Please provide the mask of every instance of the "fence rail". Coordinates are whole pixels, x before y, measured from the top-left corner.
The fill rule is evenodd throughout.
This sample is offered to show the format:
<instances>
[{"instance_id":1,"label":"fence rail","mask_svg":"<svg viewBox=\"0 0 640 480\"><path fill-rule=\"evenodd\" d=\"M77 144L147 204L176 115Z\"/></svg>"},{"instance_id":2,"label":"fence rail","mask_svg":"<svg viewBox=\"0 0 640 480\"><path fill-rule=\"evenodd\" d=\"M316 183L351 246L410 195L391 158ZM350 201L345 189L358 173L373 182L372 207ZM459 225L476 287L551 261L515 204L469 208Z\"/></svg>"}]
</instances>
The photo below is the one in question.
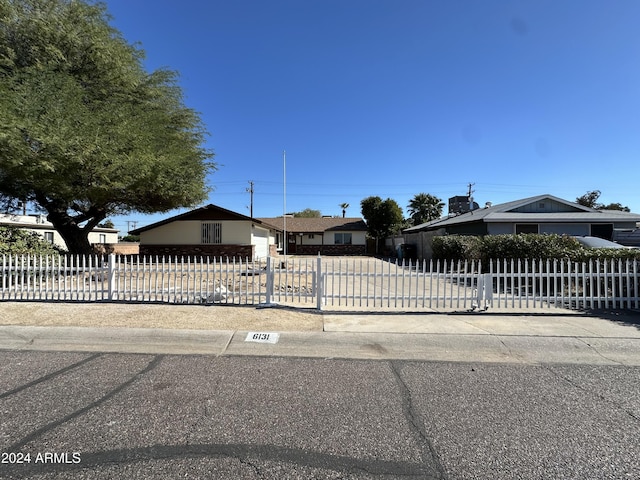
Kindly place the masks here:
<instances>
[{"instance_id":1,"label":"fence rail","mask_svg":"<svg viewBox=\"0 0 640 480\"><path fill-rule=\"evenodd\" d=\"M496 260L484 265L473 261L456 262L450 261L398 262L365 257L338 258L332 257L305 257L271 258L261 261L223 259L127 256L11 256L3 255L0 266L0 300L163 302L195 304L224 303L246 305L281 303L313 306L318 309L327 308L450 309L469 308L561 307L578 309L607 308L640 308L639 266L637 261L629 260L592 261L579 263L560 260Z\"/></svg>"}]
</instances>

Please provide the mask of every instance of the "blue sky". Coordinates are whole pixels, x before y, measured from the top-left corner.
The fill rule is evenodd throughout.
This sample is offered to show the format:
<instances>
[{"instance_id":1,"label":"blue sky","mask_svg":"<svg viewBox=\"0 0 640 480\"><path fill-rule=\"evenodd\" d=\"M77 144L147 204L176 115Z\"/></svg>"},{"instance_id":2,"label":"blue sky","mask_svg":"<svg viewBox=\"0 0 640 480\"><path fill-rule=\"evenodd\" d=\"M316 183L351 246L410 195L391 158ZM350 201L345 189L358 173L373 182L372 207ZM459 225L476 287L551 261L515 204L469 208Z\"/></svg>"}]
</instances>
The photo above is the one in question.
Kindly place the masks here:
<instances>
[{"instance_id":1,"label":"blue sky","mask_svg":"<svg viewBox=\"0 0 640 480\"><path fill-rule=\"evenodd\" d=\"M254 217L279 216L283 211L283 153L286 149L286 211L317 209L325 215L341 215L340 203L350 203L347 216L360 216L360 200L371 195L394 199L405 211L409 200L421 191L443 198L467 193L467 183L474 183L474 201L500 203L546 192L572 201L589 190L600 189L602 203L619 202L639 214L638 174L640 170L640 1L532 0L182 0L106 0L115 27L145 50L147 70L165 67L178 71L187 106L199 111L210 136L206 145L215 151L219 169L208 179L213 189L208 202L248 215L250 199L246 189L254 182ZM114 218L116 227L126 232L127 220L142 226L178 212L151 216L138 214Z\"/></svg>"}]
</instances>

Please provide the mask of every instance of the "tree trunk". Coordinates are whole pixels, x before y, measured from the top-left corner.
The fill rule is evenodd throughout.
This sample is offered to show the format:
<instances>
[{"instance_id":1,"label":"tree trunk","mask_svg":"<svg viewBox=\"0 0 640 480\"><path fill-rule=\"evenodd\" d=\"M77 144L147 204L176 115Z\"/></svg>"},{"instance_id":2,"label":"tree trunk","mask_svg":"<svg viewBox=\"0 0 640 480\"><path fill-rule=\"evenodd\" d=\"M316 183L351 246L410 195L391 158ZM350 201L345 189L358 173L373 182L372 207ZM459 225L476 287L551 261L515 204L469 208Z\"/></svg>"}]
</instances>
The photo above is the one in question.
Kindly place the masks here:
<instances>
[{"instance_id":1,"label":"tree trunk","mask_svg":"<svg viewBox=\"0 0 640 480\"><path fill-rule=\"evenodd\" d=\"M53 221L55 228L65 241L69 253L78 254L89 254L94 253L93 248L88 239L88 234L89 232L80 227L67 225L63 226L56 226Z\"/></svg>"},{"instance_id":2,"label":"tree trunk","mask_svg":"<svg viewBox=\"0 0 640 480\"><path fill-rule=\"evenodd\" d=\"M96 207L92 207L86 212L77 215L76 217L69 215L70 206L63 201L49 199L46 195L41 192L36 192L35 198L38 204L48 212L47 218L53 225L57 232L61 235L65 242L69 253L86 255L94 253L94 250L88 239L88 235L98 223L106 218L106 212L104 208Z\"/></svg>"},{"instance_id":3,"label":"tree trunk","mask_svg":"<svg viewBox=\"0 0 640 480\"><path fill-rule=\"evenodd\" d=\"M58 212L49 212L47 219L52 223L56 230L62 237L66 244L68 252L74 254L89 254L94 253L93 248L88 239L89 230L79 226L76 223L66 212L62 213Z\"/></svg>"}]
</instances>

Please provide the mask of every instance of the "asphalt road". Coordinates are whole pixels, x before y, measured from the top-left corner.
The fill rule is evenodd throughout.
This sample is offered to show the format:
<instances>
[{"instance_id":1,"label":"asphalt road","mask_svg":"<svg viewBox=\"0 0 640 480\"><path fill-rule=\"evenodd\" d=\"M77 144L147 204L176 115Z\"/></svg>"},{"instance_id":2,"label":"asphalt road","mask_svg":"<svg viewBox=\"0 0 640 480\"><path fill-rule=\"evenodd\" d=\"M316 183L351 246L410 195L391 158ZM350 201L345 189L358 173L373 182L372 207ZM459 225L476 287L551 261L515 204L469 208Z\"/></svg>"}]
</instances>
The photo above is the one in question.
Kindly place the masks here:
<instances>
[{"instance_id":1,"label":"asphalt road","mask_svg":"<svg viewBox=\"0 0 640 480\"><path fill-rule=\"evenodd\" d=\"M607 479L640 478L640 367L617 365L484 363L395 360L364 360L280 357L20 351L0 350L0 478L73 479L141 478L326 479L433 478L456 479ZM15 463L28 455L31 463Z\"/></svg>"}]
</instances>

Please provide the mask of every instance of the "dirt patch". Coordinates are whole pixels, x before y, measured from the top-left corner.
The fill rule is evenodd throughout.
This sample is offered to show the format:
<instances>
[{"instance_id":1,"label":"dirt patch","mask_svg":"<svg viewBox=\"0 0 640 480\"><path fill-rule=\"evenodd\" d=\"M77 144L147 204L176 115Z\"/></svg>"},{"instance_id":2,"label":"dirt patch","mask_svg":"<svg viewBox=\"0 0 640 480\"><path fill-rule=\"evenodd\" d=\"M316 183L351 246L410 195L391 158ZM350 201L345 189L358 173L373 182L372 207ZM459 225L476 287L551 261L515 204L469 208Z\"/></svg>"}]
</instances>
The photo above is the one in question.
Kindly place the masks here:
<instances>
[{"instance_id":1,"label":"dirt patch","mask_svg":"<svg viewBox=\"0 0 640 480\"><path fill-rule=\"evenodd\" d=\"M256 330L279 331L323 331L323 315L315 311L282 307L261 308L231 305L214 305L208 306L196 305L142 304L96 303L2 302L0 306L0 325L49 326L118 327L189 329L214 330Z\"/></svg>"}]
</instances>

